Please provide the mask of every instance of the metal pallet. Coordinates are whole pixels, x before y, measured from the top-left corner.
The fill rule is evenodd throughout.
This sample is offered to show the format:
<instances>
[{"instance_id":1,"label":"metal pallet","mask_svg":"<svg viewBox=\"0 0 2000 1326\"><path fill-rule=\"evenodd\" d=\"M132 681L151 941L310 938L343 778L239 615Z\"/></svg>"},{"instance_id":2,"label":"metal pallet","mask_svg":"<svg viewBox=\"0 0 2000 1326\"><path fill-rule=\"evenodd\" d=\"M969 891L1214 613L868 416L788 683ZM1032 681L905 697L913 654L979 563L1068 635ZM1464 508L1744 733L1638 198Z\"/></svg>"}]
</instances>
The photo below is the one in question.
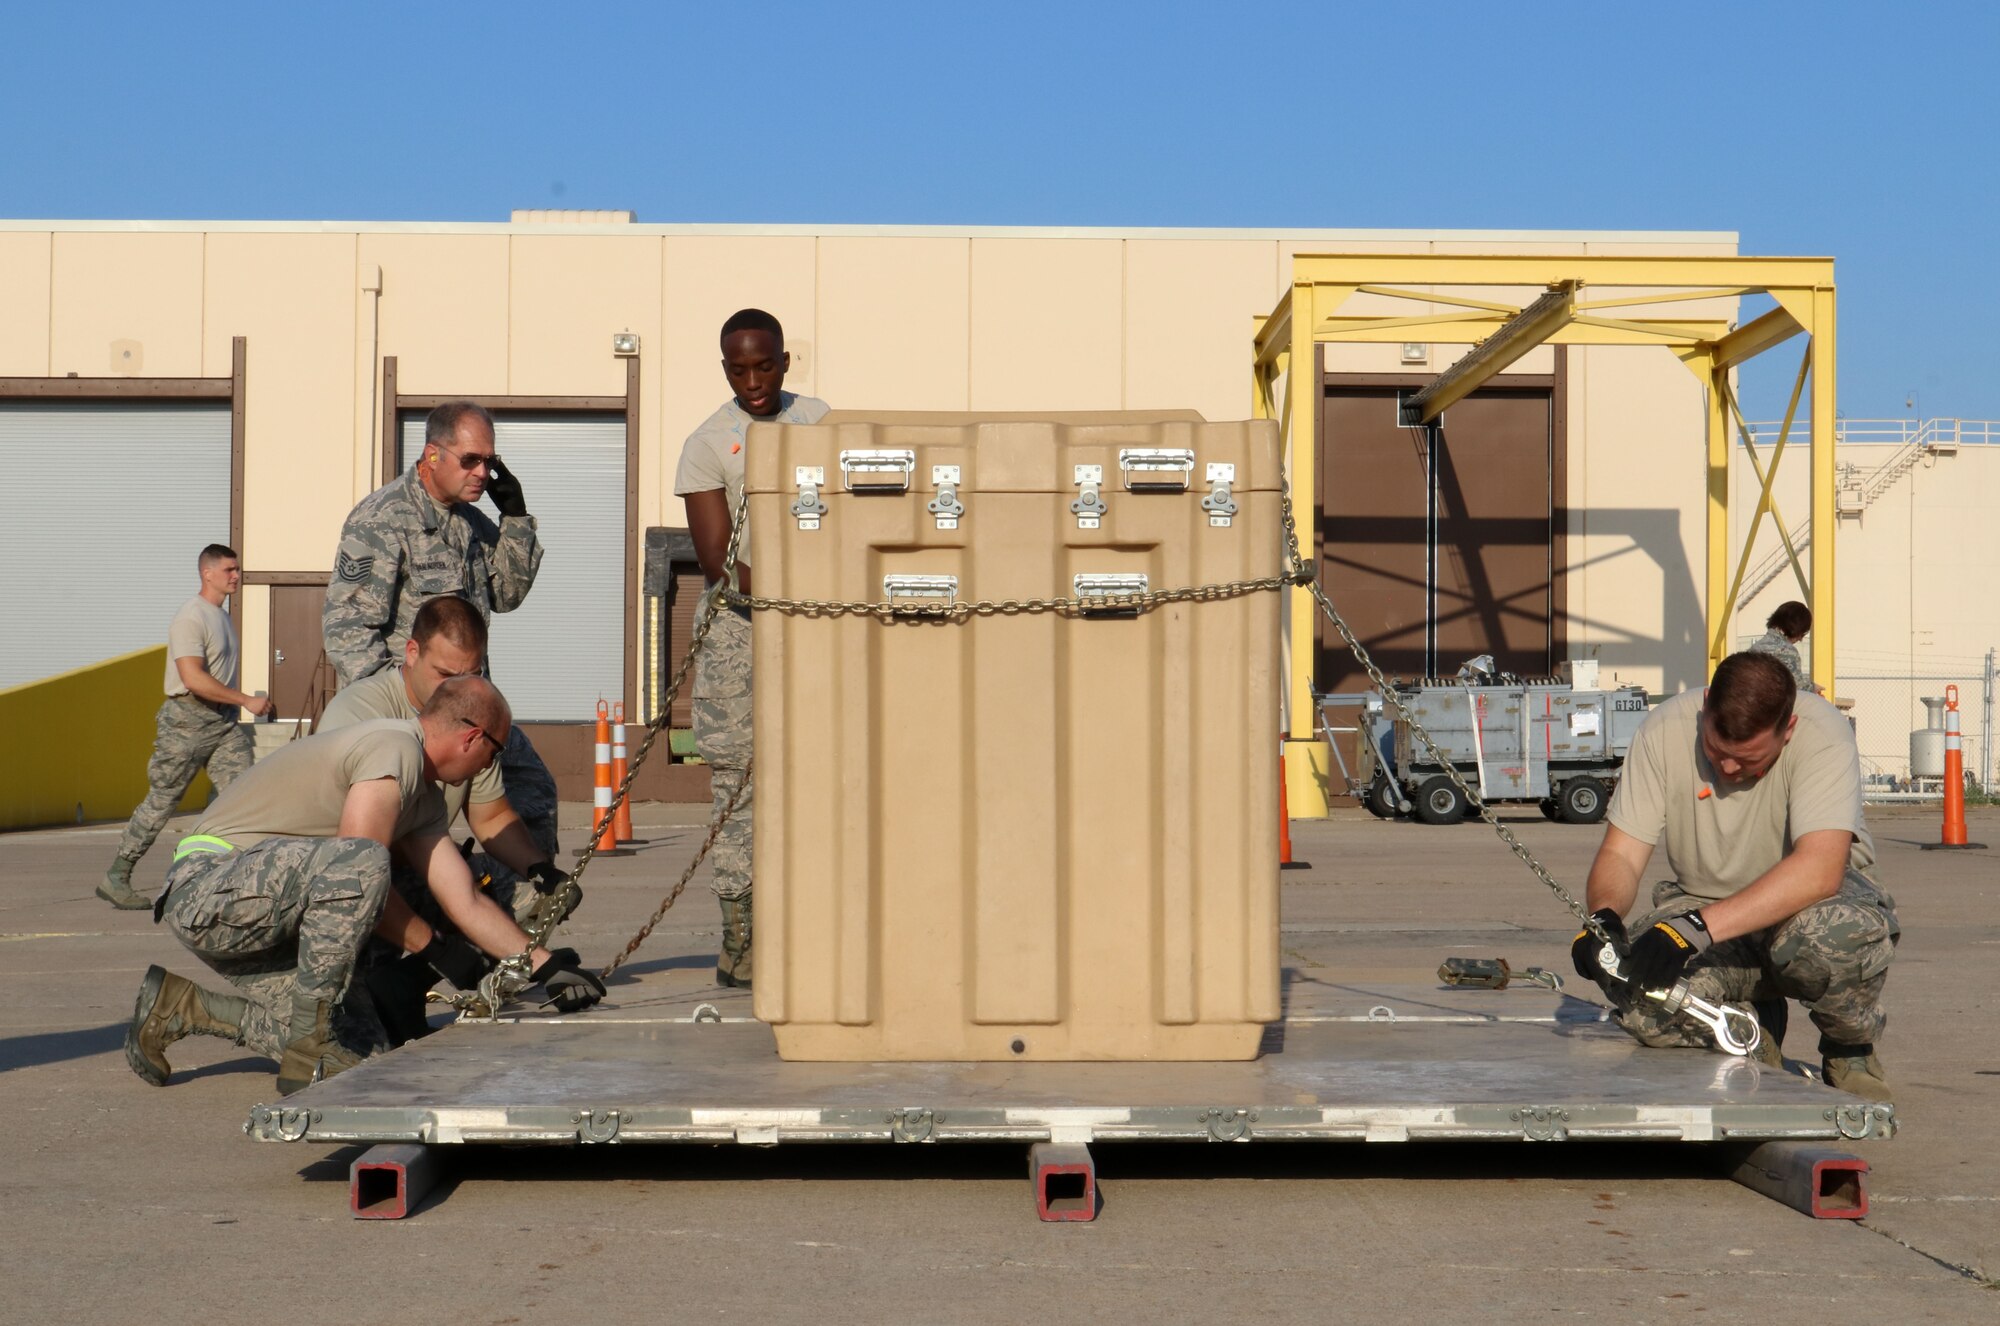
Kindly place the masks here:
<instances>
[{"instance_id":1,"label":"metal pallet","mask_svg":"<svg viewBox=\"0 0 2000 1326\"><path fill-rule=\"evenodd\" d=\"M1087 1146L1120 1141L1263 1142L1590 1141L1686 1143L1847 1142L1893 1135L1893 1110L1748 1061L1704 1052L1643 1050L1606 1022L1598 1004L1534 989L1497 991L1328 984L1288 973L1286 1020L1270 1028L1261 1057L1244 1063L791 1063L778 1059L770 1029L748 1017L747 999L716 1000L693 1021L693 995L654 999L565 1018L534 1014L490 1023L462 1022L251 1114L244 1130L259 1140L318 1143L393 1143L445 1148L486 1143L604 1144L849 1142L1050 1144L1030 1159L1039 1210L1049 1219L1053 1199L1076 1220L1073 1187L1095 1188ZM395 1215L415 1203L398 1181Z\"/></svg>"}]
</instances>

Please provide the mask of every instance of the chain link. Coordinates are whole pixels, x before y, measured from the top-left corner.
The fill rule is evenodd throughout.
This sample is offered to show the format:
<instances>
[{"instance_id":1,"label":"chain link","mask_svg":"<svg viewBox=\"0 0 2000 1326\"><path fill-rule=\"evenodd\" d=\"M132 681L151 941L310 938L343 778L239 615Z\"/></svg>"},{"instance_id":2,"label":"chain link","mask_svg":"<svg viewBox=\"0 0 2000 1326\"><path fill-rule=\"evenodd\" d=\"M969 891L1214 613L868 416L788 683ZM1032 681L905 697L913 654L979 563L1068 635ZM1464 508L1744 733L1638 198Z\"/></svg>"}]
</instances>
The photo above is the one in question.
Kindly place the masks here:
<instances>
[{"instance_id":1,"label":"chain link","mask_svg":"<svg viewBox=\"0 0 2000 1326\"><path fill-rule=\"evenodd\" d=\"M537 899L525 930L528 942L521 952L499 960L473 991L447 995L432 991L427 1000L451 1006L467 1019L494 1018L505 1001L531 984L532 954L581 898L580 881L599 850L596 825L565 886ZM628 798L641 769L659 735L671 719L673 705L687 681L721 607L724 596L719 587L701 600L688 650L670 678L659 708L603 818L610 823ZM739 804L749 784L750 767L746 764L744 778L678 883L616 959L600 972L600 979L607 977L629 958L677 900ZM720 584L733 587L747 508L747 491L736 508Z\"/></svg>"},{"instance_id":2,"label":"chain link","mask_svg":"<svg viewBox=\"0 0 2000 1326\"><path fill-rule=\"evenodd\" d=\"M1301 582L1380 692L1454 784L1511 851L1600 943L1612 943L1611 934L1547 869L1496 816L1484 799L1474 792L1444 754L1331 602L1316 577L1307 573ZM1299 540L1287 482L1281 486L1281 515L1285 536L1286 571L1295 577L1305 571L1299 560Z\"/></svg>"},{"instance_id":3,"label":"chain link","mask_svg":"<svg viewBox=\"0 0 2000 1326\"><path fill-rule=\"evenodd\" d=\"M746 595L731 590L725 596L731 604L753 610L776 611L810 618L852 616L872 617L880 620L959 621L980 617L1052 614L1071 616L1112 611L1141 610L1167 603L1218 601L1308 584L1310 576L1294 574L1134 593L1091 596L914 603L796 599Z\"/></svg>"},{"instance_id":4,"label":"chain link","mask_svg":"<svg viewBox=\"0 0 2000 1326\"><path fill-rule=\"evenodd\" d=\"M1586 910L1585 905L1564 888L1509 828L1499 821L1491 807L1472 789L1404 701L1315 581L1308 587L1317 604L1366 671L1371 680L1454 786L1466 797L1468 805L1477 809L1480 818L1490 825L1505 844L1601 944L1613 942L1605 926Z\"/></svg>"},{"instance_id":5,"label":"chain link","mask_svg":"<svg viewBox=\"0 0 2000 1326\"><path fill-rule=\"evenodd\" d=\"M755 758L745 764L742 778L720 815L714 819L708 833L680 878L659 905L652 917L636 932L621 952L599 971L600 979L606 980L632 957L679 898L714 845L723 827L738 808L750 788Z\"/></svg>"}]
</instances>

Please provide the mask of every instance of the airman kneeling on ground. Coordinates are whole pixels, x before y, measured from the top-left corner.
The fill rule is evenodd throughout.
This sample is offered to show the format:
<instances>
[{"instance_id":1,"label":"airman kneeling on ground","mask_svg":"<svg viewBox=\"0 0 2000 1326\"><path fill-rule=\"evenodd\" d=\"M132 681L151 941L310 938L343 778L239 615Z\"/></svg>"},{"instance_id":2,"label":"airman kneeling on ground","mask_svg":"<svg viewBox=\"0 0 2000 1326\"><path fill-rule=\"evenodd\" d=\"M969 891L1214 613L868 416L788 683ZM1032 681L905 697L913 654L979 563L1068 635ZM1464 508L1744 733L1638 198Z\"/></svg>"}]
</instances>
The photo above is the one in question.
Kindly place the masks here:
<instances>
[{"instance_id":1,"label":"airman kneeling on ground","mask_svg":"<svg viewBox=\"0 0 2000 1326\"><path fill-rule=\"evenodd\" d=\"M372 932L426 963L462 989L475 986L495 959L527 950L528 938L506 913L476 889L464 861L448 838L441 784L463 783L487 767L504 744L512 722L505 698L483 678L459 678L439 684L416 720L374 720L299 741L253 767L216 800L180 846L154 910L185 946L242 992L225 996L152 966L145 974L126 1039L127 1062L145 1080L163 1086L170 1074L165 1049L188 1033L221 1037L279 1061L278 1089L285 1094L351 1066L387 1041L366 1000L347 1001L357 955ZM567 950L555 954L538 947L530 954L535 978L563 1012L588 1006L603 996L603 985ZM390 887L392 850L418 870L463 939L434 932Z\"/></svg>"}]
</instances>

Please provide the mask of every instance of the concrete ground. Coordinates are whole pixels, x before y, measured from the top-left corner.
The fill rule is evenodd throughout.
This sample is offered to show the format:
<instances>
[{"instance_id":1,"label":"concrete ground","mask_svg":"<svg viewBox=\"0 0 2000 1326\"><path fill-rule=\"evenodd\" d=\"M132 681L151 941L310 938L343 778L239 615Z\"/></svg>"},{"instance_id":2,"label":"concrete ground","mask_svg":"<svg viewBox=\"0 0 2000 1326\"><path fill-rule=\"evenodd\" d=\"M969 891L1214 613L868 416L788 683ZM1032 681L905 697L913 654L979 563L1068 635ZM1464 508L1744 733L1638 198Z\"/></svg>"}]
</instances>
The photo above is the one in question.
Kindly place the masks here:
<instances>
[{"instance_id":1,"label":"concrete ground","mask_svg":"<svg viewBox=\"0 0 2000 1326\"><path fill-rule=\"evenodd\" d=\"M511 1323L626 1320L1015 1322L1032 1316L1118 1321L1305 1319L1530 1321L1571 1314L1626 1321L1990 1321L2000 1309L2000 1174L1986 1130L2000 1122L2000 871L2000 811L1975 810L1971 830L1995 852L1920 853L1938 833L1935 812L1893 811L1871 815L1906 933L1888 991L1893 1026L1881 1049L1898 1089L1899 1138L1858 1148L1875 1167L1866 1222L1817 1222L1703 1171L1699 1150L1682 1144L1098 1146L1104 1207L1095 1224L1043 1225L1034 1219L1021 1147L632 1147L471 1151L414 1220L358 1223L346 1215L346 1167L360 1149L252 1144L240 1131L250 1105L274 1099L272 1066L218 1040L180 1042L169 1087L153 1089L128 1071L120 1047L138 978L151 961L218 984L143 914L114 912L91 894L117 840L114 826L0 836L0 1242L12 1250L2 1315L16 1321ZM1422 982L1452 953L1565 969L1572 922L1482 825L1433 829L1345 814L1293 826L1299 869L1285 872L1285 962L1342 981ZM637 832L657 845L589 869L587 902L565 938L598 963L622 946L684 865L700 836L698 808L642 806ZM700 986L716 948L716 910L700 879L628 968L646 986ZM1598 833L1528 817L1513 826L1560 878L1579 890ZM158 886L172 832L140 868L141 885ZM1812 1027L1795 1015L1788 1053L1813 1058Z\"/></svg>"}]
</instances>

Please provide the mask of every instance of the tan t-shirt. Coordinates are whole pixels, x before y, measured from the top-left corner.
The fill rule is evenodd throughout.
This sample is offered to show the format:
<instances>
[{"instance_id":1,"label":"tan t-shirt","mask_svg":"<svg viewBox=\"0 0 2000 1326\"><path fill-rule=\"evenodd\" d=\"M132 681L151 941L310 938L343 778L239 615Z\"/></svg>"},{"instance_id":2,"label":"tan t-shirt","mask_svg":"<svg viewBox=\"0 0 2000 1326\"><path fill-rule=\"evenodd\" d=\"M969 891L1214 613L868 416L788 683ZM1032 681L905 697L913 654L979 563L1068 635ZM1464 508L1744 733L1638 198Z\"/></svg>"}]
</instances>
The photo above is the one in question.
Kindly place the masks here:
<instances>
[{"instance_id":1,"label":"tan t-shirt","mask_svg":"<svg viewBox=\"0 0 2000 1326\"><path fill-rule=\"evenodd\" d=\"M323 733L376 719L415 720L418 713L407 692L401 667L388 667L341 688L327 705L316 730ZM504 799L505 789L500 763L497 759L468 783L438 784L443 794L447 823L455 822L468 802L484 804Z\"/></svg>"},{"instance_id":2,"label":"tan t-shirt","mask_svg":"<svg viewBox=\"0 0 2000 1326\"><path fill-rule=\"evenodd\" d=\"M1862 783L1855 737L1846 719L1830 703L1812 694L1797 696L1797 728L1770 771L1752 784L1721 781L1700 749L1698 724L1705 690L1690 690L1658 706L1636 732L1608 813L1612 824L1643 843L1665 845L1670 871L1686 893L1714 901L1738 892L1779 863L1799 836L1818 830L1845 830L1854 834L1850 865L1866 870L1876 857L1863 814Z\"/></svg>"},{"instance_id":3,"label":"tan t-shirt","mask_svg":"<svg viewBox=\"0 0 2000 1326\"><path fill-rule=\"evenodd\" d=\"M392 842L421 832L444 833L448 826L438 785L425 777L422 730L415 720L372 720L289 743L232 782L208 809L192 832L217 837L241 849L276 836L336 838L348 793L356 784L381 778L395 779L401 799Z\"/></svg>"},{"instance_id":4,"label":"tan t-shirt","mask_svg":"<svg viewBox=\"0 0 2000 1326\"><path fill-rule=\"evenodd\" d=\"M681 496L720 489L725 492L733 521L742 498L745 470L743 447L752 422L816 423L830 411L826 403L818 399L780 391L780 410L772 417L762 418L746 413L732 397L687 437L677 469L674 492ZM747 554L747 531L741 544L741 552Z\"/></svg>"},{"instance_id":5,"label":"tan t-shirt","mask_svg":"<svg viewBox=\"0 0 2000 1326\"><path fill-rule=\"evenodd\" d=\"M239 647L236 634L228 615L220 608L197 595L181 606L170 624L164 683L166 696L171 697L189 694L189 689L180 678L176 660L185 657L201 659L210 677L228 688L237 689L240 680Z\"/></svg>"}]
</instances>

